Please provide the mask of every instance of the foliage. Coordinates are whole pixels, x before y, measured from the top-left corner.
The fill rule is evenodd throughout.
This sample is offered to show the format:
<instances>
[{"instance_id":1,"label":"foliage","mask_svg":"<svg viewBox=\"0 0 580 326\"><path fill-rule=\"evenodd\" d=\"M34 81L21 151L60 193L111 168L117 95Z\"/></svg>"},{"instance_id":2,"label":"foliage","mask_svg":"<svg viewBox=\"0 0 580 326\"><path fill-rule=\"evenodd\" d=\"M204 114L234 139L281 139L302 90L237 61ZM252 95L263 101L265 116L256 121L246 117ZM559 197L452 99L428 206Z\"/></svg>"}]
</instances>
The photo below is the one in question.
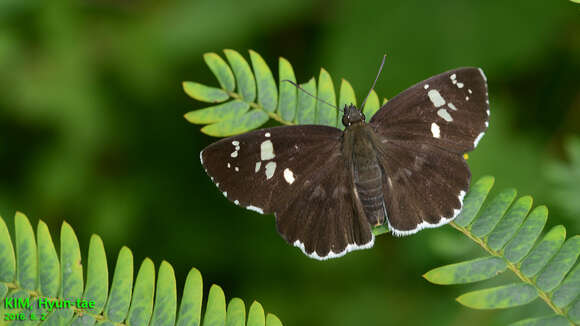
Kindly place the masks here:
<instances>
[{"instance_id":1,"label":"foliage","mask_svg":"<svg viewBox=\"0 0 580 326\"><path fill-rule=\"evenodd\" d=\"M36 236L27 217L21 213L15 215L15 238L14 247L4 220L0 217L0 300L15 298L29 299L31 303L30 309L8 309L4 304L0 307L1 325L5 325L4 316L15 316L22 313L26 316L24 324L36 324L41 317L47 318L39 324L46 325L148 325L200 325L203 294L202 276L196 268L191 269L186 280L178 313L176 281L172 266L164 260L160 265L156 283L154 264L148 257L143 261L134 282L133 275L134 271L132 251L125 247L120 250L109 290L109 275L104 247L100 236L93 235L90 241L87 268L87 281L83 283L83 266L78 241L72 227L65 222L61 227L60 248L60 261L47 226L43 221L39 221ZM202 325L246 325L246 313L244 303L241 299L233 298L226 307L224 292L218 285L211 285ZM274 326L283 325L274 314L264 315L264 310L257 301L250 306L247 318L247 326ZM41 299L54 301L69 300L76 303L78 299L94 300L94 308L82 309L74 305L68 308L50 310L37 304ZM31 314L35 314L37 321L30 320Z\"/></svg>"},{"instance_id":2,"label":"foliage","mask_svg":"<svg viewBox=\"0 0 580 326\"><path fill-rule=\"evenodd\" d=\"M550 161L545 170L544 173L550 184L550 197L554 203L558 207L562 208L565 216L571 217L580 215L580 201L576 199L580 197L580 137L569 137L564 144L565 149L567 156L567 162L556 160Z\"/></svg>"},{"instance_id":3,"label":"foliage","mask_svg":"<svg viewBox=\"0 0 580 326\"><path fill-rule=\"evenodd\" d=\"M483 204L494 183L493 177L483 177L475 183L466 197L463 211L451 225L484 249L489 254L487 256L440 267L427 272L424 277L432 283L448 285L483 281L509 270L517 276L519 281L514 283L465 293L457 298L458 303L476 309L489 309L508 308L527 304L539 297L554 311L553 315L527 319L512 325L557 325L580 324L580 264L575 264L580 253L580 236L576 235L566 239L566 229L561 225L554 226L538 241L540 235L547 221L548 209L544 206L538 206L532 210L532 199L529 195L516 199L516 191L512 189L505 190Z\"/></svg>"},{"instance_id":4,"label":"foliage","mask_svg":"<svg viewBox=\"0 0 580 326\"><path fill-rule=\"evenodd\" d=\"M284 80L296 81L293 67L285 58L279 57L279 75L278 90L272 73L262 57L255 51L249 50L253 71L241 54L228 48L224 52L229 64L216 53L204 53L204 60L214 74L221 88L212 87L189 81L183 83L184 91L191 97L199 101L217 104L212 106L187 113L184 117L190 122L196 124L208 124L200 130L214 137L224 137L242 133L258 128L271 118L285 125L304 124L319 124L343 128L337 109L313 98L304 92L297 90L295 86ZM299 84L304 90L330 104L336 105L336 95L331 75L322 67L317 84L313 76L308 82ZM347 80L342 78L338 100L338 108L357 103L353 88ZM363 110L368 120L379 108L379 98L373 89Z\"/></svg>"}]
</instances>

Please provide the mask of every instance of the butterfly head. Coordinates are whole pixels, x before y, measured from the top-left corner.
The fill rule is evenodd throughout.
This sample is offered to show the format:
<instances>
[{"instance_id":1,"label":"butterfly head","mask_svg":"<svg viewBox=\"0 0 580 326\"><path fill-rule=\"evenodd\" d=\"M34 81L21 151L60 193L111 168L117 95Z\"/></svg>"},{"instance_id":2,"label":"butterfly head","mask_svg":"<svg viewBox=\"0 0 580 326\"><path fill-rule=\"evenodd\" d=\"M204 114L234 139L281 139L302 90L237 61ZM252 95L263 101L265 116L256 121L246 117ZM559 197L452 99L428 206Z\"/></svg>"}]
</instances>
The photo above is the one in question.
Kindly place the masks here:
<instances>
[{"instance_id":1,"label":"butterfly head","mask_svg":"<svg viewBox=\"0 0 580 326\"><path fill-rule=\"evenodd\" d=\"M342 119L342 122L345 127L347 127L353 124L363 122L365 121L365 117L364 113L355 106L351 104L352 105L345 105L344 112Z\"/></svg>"}]
</instances>

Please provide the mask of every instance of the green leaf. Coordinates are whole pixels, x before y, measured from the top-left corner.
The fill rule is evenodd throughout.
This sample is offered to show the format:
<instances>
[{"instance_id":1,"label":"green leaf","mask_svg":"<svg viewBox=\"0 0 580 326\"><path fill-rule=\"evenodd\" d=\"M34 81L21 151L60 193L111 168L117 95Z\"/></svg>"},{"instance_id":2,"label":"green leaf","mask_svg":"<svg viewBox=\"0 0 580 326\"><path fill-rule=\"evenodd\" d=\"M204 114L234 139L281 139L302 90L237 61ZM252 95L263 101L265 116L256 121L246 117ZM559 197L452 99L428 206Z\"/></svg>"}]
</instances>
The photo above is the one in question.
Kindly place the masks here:
<instances>
[{"instance_id":1,"label":"green leaf","mask_svg":"<svg viewBox=\"0 0 580 326\"><path fill-rule=\"evenodd\" d=\"M245 312L245 307L244 303L241 299L237 298L233 298L229 303L227 307L227 313L226 311L227 321L226 326L245 326L246 315Z\"/></svg>"},{"instance_id":2,"label":"green leaf","mask_svg":"<svg viewBox=\"0 0 580 326\"><path fill-rule=\"evenodd\" d=\"M334 86L330 75L325 69L321 68L318 84L318 98L322 100L317 102L315 121L316 125L317 124L335 127L337 126L337 111L335 107L336 106L336 98ZM327 104L321 101L329 103ZM334 106L329 106L329 104Z\"/></svg>"},{"instance_id":3,"label":"green leaf","mask_svg":"<svg viewBox=\"0 0 580 326\"><path fill-rule=\"evenodd\" d=\"M354 90L351 85L347 80L343 79L342 78L341 83L339 97L339 104L337 108L342 109L346 106L351 105L351 104L356 106L357 104L356 98Z\"/></svg>"},{"instance_id":4,"label":"green leaf","mask_svg":"<svg viewBox=\"0 0 580 326\"><path fill-rule=\"evenodd\" d=\"M210 289L206 310L203 321L203 326L224 326L226 318L226 311L225 296L221 288L216 285L212 285Z\"/></svg>"},{"instance_id":5,"label":"green leaf","mask_svg":"<svg viewBox=\"0 0 580 326\"><path fill-rule=\"evenodd\" d=\"M263 307L258 302L254 301L250 307L248 317L247 326L265 326L265 319Z\"/></svg>"},{"instance_id":6,"label":"green leaf","mask_svg":"<svg viewBox=\"0 0 580 326\"><path fill-rule=\"evenodd\" d=\"M578 324L580 323L580 298L578 298L572 305L569 310L568 313L569 318L575 323Z\"/></svg>"},{"instance_id":7,"label":"green leaf","mask_svg":"<svg viewBox=\"0 0 580 326\"><path fill-rule=\"evenodd\" d=\"M34 233L29 221L24 214L17 212L15 216L15 234L16 244L17 274L17 283L24 289L34 291L37 287L37 253Z\"/></svg>"},{"instance_id":8,"label":"green leaf","mask_svg":"<svg viewBox=\"0 0 580 326\"><path fill-rule=\"evenodd\" d=\"M7 226L2 218L0 216L0 282L14 282L16 275L16 258L14 252L10 235Z\"/></svg>"},{"instance_id":9,"label":"green leaf","mask_svg":"<svg viewBox=\"0 0 580 326\"><path fill-rule=\"evenodd\" d=\"M522 258L526 256L533 246L534 243L539 236L547 220L548 212L547 208L544 206L538 206L531 212L514 237L509 241L504 250L504 255L510 262L515 263L519 262Z\"/></svg>"},{"instance_id":10,"label":"green leaf","mask_svg":"<svg viewBox=\"0 0 580 326\"><path fill-rule=\"evenodd\" d=\"M184 116L190 123L197 124L207 124L214 123L226 120L233 120L244 114L250 108L250 104L241 100L233 100L228 102L214 106L209 107L188 112Z\"/></svg>"},{"instance_id":11,"label":"green leaf","mask_svg":"<svg viewBox=\"0 0 580 326\"><path fill-rule=\"evenodd\" d=\"M39 284L40 294L49 297L56 297L58 294L59 286L60 264L58 260L58 256L47 226L43 221L39 221L37 229L38 261L39 269Z\"/></svg>"},{"instance_id":12,"label":"green leaf","mask_svg":"<svg viewBox=\"0 0 580 326\"><path fill-rule=\"evenodd\" d=\"M218 54L210 52L203 55L204 60L217 79L222 88L228 91L233 92L235 88L235 82L233 72L227 64Z\"/></svg>"},{"instance_id":13,"label":"green leaf","mask_svg":"<svg viewBox=\"0 0 580 326\"><path fill-rule=\"evenodd\" d=\"M177 326L199 325L201 318L202 301L203 291L203 286L201 273L193 267L189 272L186 280L178 316Z\"/></svg>"},{"instance_id":14,"label":"green leaf","mask_svg":"<svg viewBox=\"0 0 580 326\"><path fill-rule=\"evenodd\" d=\"M474 291L464 294L457 298L457 301L466 306L475 309L495 309L508 308L526 304L532 301L537 297L537 293L534 287L528 284L516 283L487 289Z\"/></svg>"},{"instance_id":15,"label":"green leaf","mask_svg":"<svg viewBox=\"0 0 580 326\"><path fill-rule=\"evenodd\" d=\"M199 101L210 103L219 103L226 100L230 97L226 92L221 89L207 86L193 82L187 81L182 84L184 90L187 95Z\"/></svg>"},{"instance_id":16,"label":"green leaf","mask_svg":"<svg viewBox=\"0 0 580 326\"><path fill-rule=\"evenodd\" d=\"M153 314L150 325L152 326L173 325L176 318L176 310L177 302L175 274L171 265L165 261L163 261L160 266L155 299Z\"/></svg>"},{"instance_id":17,"label":"green leaf","mask_svg":"<svg viewBox=\"0 0 580 326\"><path fill-rule=\"evenodd\" d=\"M314 124L315 122L316 107L317 103L316 99L308 95L307 93L300 91L298 94L298 102L296 114L296 120L297 124L301 125L306 124ZM302 89L314 96L317 96L316 91L317 91L315 78L311 78L308 82L300 85Z\"/></svg>"},{"instance_id":18,"label":"green leaf","mask_svg":"<svg viewBox=\"0 0 580 326\"><path fill-rule=\"evenodd\" d=\"M490 248L494 250L499 250L505 246L505 245L514 235L531 209L533 200L531 196L525 196L519 198L512 206L506 215L502 218L488 237L487 242Z\"/></svg>"},{"instance_id":19,"label":"green leaf","mask_svg":"<svg viewBox=\"0 0 580 326\"><path fill-rule=\"evenodd\" d=\"M577 264L575 268L569 273L559 287L554 292L552 299L555 305L560 308L563 308L569 305L580 293L580 264Z\"/></svg>"},{"instance_id":20,"label":"green leaf","mask_svg":"<svg viewBox=\"0 0 580 326\"><path fill-rule=\"evenodd\" d=\"M540 289L550 293L563 279L566 274L572 267L580 254L580 236L574 236L567 240L553 259L548 264L537 278L536 283Z\"/></svg>"},{"instance_id":21,"label":"green leaf","mask_svg":"<svg viewBox=\"0 0 580 326\"><path fill-rule=\"evenodd\" d=\"M107 260L102 239L96 235L92 235L90 240L88 260L87 281L84 296L85 299L95 301L94 308L89 310L91 312L95 314L100 314L106 304L108 292L108 271Z\"/></svg>"},{"instance_id":22,"label":"green leaf","mask_svg":"<svg viewBox=\"0 0 580 326\"><path fill-rule=\"evenodd\" d=\"M470 228L471 232L476 236L481 238L490 233L499 221L504 215L514 200L517 193L515 189L507 189L503 191L490 201L482 211L480 215L473 223Z\"/></svg>"},{"instance_id":23,"label":"green leaf","mask_svg":"<svg viewBox=\"0 0 580 326\"><path fill-rule=\"evenodd\" d=\"M561 224L552 228L525 259L521 264L522 273L527 277L531 277L537 274L541 270L560 248L566 237L566 230Z\"/></svg>"},{"instance_id":24,"label":"green leaf","mask_svg":"<svg viewBox=\"0 0 580 326\"><path fill-rule=\"evenodd\" d=\"M266 317L266 326L281 326L283 325L281 321L279 320L277 316L274 315L269 313Z\"/></svg>"},{"instance_id":25,"label":"green leaf","mask_svg":"<svg viewBox=\"0 0 580 326\"><path fill-rule=\"evenodd\" d=\"M296 83L294 71L290 63L285 58L281 57L279 59L279 85L280 93L278 107L278 113L283 120L293 122L296 114L297 100L297 90L295 86L288 82L283 81L285 80L289 80Z\"/></svg>"},{"instance_id":26,"label":"green leaf","mask_svg":"<svg viewBox=\"0 0 580 326\"><path fill-rule=\"evenodd\" d=\"M146 258L141 265L136 278L132 299L127 319L127 325L132 325L136 326L141 325L148 325L149 322L152 315L154 299L155 269L153 262L148 258Z\"/></svg>"},{"instance_id":27,"label":"green leaf","mask_svg":"<svg viewBox=\"0 0 580 326\"><path fill-rule=\"evenodd\" d=\"M253 102L256 97L256 83L251 69L248 63L241 54L234 50L227 49L223 51L225 52L226 57L229 62L235 76L240 94L242 99L247 102Z\"/></svg>"},{"instance_id":28,"label":"green leaf","mask_svg":"<svg viewBox=\"0 0 580 326\"><path fill-rule=\"evenodd\" d=\"M223 121L203 127L201 131L211 136L218 137L225 137L243 133L257 128L267 122L269 118L267 114L263 111L257 110L252 110L245 113L237 118Z\"/></svg>"},{"instance_id":29,"label":"green leaf","mask_svg":"<svg viewBox=\"0 0 580 326\"><path fill-rule=\"evenodd\" d=\"M451 284L470 283L485 280L493 277L501 273L507 269L507 264L502 258L496 257L484 257L476 259L435 268L423 275L427 280L433 283L445 285Z\"/></svg>"},{"instance_id":30,"label":"green leaf","mask_svg":"<svg viewBox=\"0 0 580 326\"><path fill-rule=\"evenodd\" d=\"M564 317L560 315L553 315L551 316L547 316L527 319L519 321L515 323L510 324L510 326L544 326L548 325L553 326L568 326L569 324L568 320Z\"/></svg>"},{"instance_id":31,"label":"green leaf","mask_svg":"<svg viewBox=\"0 0 580 326\"><path fill-rule=\"evenodd\" d=\"M130 304L133 284L133 256L130 250L126 247L122 247L119 253L113 277L112 285L107 304L105 308L105 316L110 320L114 322L121 322L126 319Z\"/></svg>"},{"instance_id":32,"label":"green leaf","mask_svg":"<svg viewBox=\"0 0 580 326\"><path fill-rule=\"evenodd\" d=\"M494 178L489 176L480 179L474 184L472 185L470 190L466 196L464 200L463 208L461 212L458 217L454 221L454 223L462 227L469 225L475 218L482 205L494 183Z\"/></svg>"},{"instance_id":33,"label":"green leaf","mask_svg":"<svg viewBox=\"0 0 580 326\"><path fill-rule=\"evenodd\" d=\"M62 282L61 291L61 295L64 299L73 300L80 298L83 292L83 276L80 251L77 238L72 228L68 223L64 222L61 229L61 244L60 248L61 258L61 278Z\"/></svg>"},{"instance_id":34,"label":"green leaf","mask_svg":"<svg viewBox=\"0 0 580 326\"><path fill-rule=\"evenodd\" d=\"M268 112L274 112L276 109L278 101L277 95L278 95L273 75L263 58L259 54L254 51L250 50L250 56L256 79L258 94L258 103Z\"/></svg>"},{"instance_id":35,"label":"green leaf","mask_svg":"<svg viewBox=\"0 0 580 326\"><path fill-rule=\"evenodd\" d=\"M364 105L363 112L365 114L366 122L369 122L372 117L380 108L379 98L377 94L374 89L373 89L368 97L367 101Z\"/></svg>"}]
</instances>

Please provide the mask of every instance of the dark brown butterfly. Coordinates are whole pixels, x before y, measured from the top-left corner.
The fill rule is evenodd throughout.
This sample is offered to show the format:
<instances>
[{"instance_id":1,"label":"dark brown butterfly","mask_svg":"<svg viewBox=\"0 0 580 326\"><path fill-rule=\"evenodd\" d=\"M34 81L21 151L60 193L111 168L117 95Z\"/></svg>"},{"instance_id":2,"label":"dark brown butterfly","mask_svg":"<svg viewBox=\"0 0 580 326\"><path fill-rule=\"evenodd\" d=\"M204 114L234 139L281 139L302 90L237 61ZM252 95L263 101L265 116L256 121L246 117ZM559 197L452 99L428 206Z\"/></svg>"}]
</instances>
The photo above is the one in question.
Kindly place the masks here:
<instances>
[{"instance_id":1,"label":"dark brown butterfly","mask_svg":"<svg viewBox=\"0 0 580 326\"><path fill-rule=\"evenodd\" d=\"M318 125L285 126L263 129L220 140L204 149L200 155L204 168L226 198L238 205L263 214L274 213L278 232L289 243L302 249L305 254L315 259L327 259L341 256L350 251L372 247L375 240L370 228L386 223L394 235L409 235L425 228L437 227L452 221L459 214L470 180L470 172L462 154L474 149L488 127L489 107L486 79L482 69L469 67L453 70L434 76L411 87L390 100L366 124L363 112L352 105L345 106L342 121L346 130Z\"/></svg>"}]
</instances>

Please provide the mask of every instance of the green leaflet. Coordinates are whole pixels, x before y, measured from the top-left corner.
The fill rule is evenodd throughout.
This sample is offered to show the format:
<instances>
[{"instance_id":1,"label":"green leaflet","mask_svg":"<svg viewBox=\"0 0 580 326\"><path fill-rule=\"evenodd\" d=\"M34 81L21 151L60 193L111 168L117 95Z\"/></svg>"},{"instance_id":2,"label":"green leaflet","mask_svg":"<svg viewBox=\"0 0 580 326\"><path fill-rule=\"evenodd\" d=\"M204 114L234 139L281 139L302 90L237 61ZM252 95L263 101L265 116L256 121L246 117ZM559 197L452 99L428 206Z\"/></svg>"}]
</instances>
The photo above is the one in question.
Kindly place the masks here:
<instances>
[{"instance_id":1,"label":"green leaflet","mask_svg":"<svg viewBox=\"0 0 580 326\"><path fill-rule=\"evenodd\" d=\"M515 283L508 285L470 292L462 295L457 298L457 301L466 306L475 309L492 309L507 308L526 304L532 301L537 297L537 293L533 286L527 284Z\"/></svg>"},{"instance_id":2,"label":"green leaflet","mask_svg":"<svg viewBox=\"0 0 580 326\"><path fill-rule=\"evenodd\" d=\"M68 223L64 222L61 229L61 244L60 248L61 272L61 278L62 282L61 287L61 294L64 299L75 300L81 297L83 292L83 277L81 259L79 244L76 236L72 228Z\"/></svg>"},{"instance_id":3,"label":"green leaflet","mask_svg":"<svg viewBox=\"0 0 580 326\"><path fill-rule=\"evenodd\" d=\"M343 110L347 106L352 104L356 106L356 97L353 89L349 82L342 78L340 88L338 109ZM337 122L337 127L343 130L345 128L340 119Z\"/></svg>"},{"instance_id":4,"label":"green leaflet","mask_svg":"<svg viewBox=\"0 0 580 326\"><path fill-rule=\"evenodd\" d=\"M528 277L531 277L537 274L547 263L551 258L560 248L565 239L566 231L564 227L559 225L552 228L525 259L521 265L521 269L524 275Z\"/></svg>"},{"instance_id":5,"label":"green leaflet","mask_svg":"<svg viewBox=\"0 0 580 326\"><path fill-rule=\"evenodd\" d=\"M464 205L462 210L458 217L454 221L458 226L464 227L470 224L476 216L494 183L494 177L483 177L476 182L472 185L470 190L466 196L464 200Z\"/></svg>"},{"instance_id":6,"label":"green leaflet","mask_svg":"<svg viewBox=\"0 0 580 326\"><path fill-rule=\"evenodd\" d=\"M519 262L529 251L540 234L547 220L548 212L547 208L544 206L538 206L529 215L514 237L509 241L504 250L504 255L510 262L515 263Z\"/></svg>"},{"instance_id":7,"label":"green leaflet","mask_svg":"<svg viewBox=\"0 0 580 326\"><path fill-rule=\"evenodd\" d=\"M335 127L337 126L337 111L335 107L329 106L330 105L336 106L336 98L334 86L330 75L325 69L321 68L318 83L318 98L323 101L318 101L315 103L317 104L315 118L315 123L317 124ZM324 101L328 103L328 104L321 102Z\"/></svg>"},{"instance_id":8,"label":"green leaflet","mask_svg":"<svg viewBox=\"0 0 580 326\"><path fill-rule=\"evenodd\" d=\"M254 301L250 307L248 317L247 326L264 326L265 324L265 317L263 308L260 303Z\"/></svg>"},{"instance_id":9,"label":"green leaflet","mask_svg":"<svg viewBox=\"0 0 580 326\"><path fill-rule=\"evenodd\" d=\"M297 100L297 88L293 85L285 80L289 80L296 83L296 80L293 68L285 58L279 57L279 87L280 91L278 107L278 113L283 120L293 122L296 114Z\"/></svg>"},{"instance_id":10,"label":"green leaflet","mask_svg":"<svg viewBox=\"0 0 580 326\"><path fill-rule=\"evenodd\" d=\"M229 66L227 64L218 54L209 52L203 55L204 60L212 72L216 77L222 89L227 90L225 91L233 92L235 88L235 81L233 73Z\"/></svg>"},{"instance_id":11,"label":"green leaflet","mask_svg":"<svg viewBox=\"0 0 580 326\"><path fill-rule=\"evenodd\" d=\"M155 270L153 262L147 257L142 263L137 275L134 289L126 323L129 325L147 325L152 315L154 299Z\"/></svg>"},{"instance_id":12,"label":"green leaflet","mask_svg":"<svg viewBox=\"0 0 580 326\"><path fill-rule=\"evenodd\" d=\"M580 264L577 264L575 268L568 274L562 283L554 292L552 299L554 303L557 307L562 308L567 306L577 297L580 292Z\"/></svg>"},{"instance_id":13,"label":"green leaflet","mask_svg":"<svg viewBox=\"0 0 580 326\"><path fill-rule=\"evenodd\" d=\"M3 219L0 216L0 282L10 282L14 281L16 272L16 259L9 231Z\"/></svg>"},{"instance_id":14,"label":"green leaflet","mask_svg":"<svg viewBox=\"0 0 580 326\"><path fill-rule=\"evenodd\" d=\"M237 119L240 116L247 112L250 107L249 103L247 103L241 100L233 100L228 102L213 106L188 112L184 116L188 121L194 124L209 124L227 120Z\"/></svg>"},{"instance_id":15,"label":"green leaflet","mask_svg":"<svg viewBox=\"0 0 580 326\"><path fill-rule=\"evenodd\" d=\"M36 247L22 249L17 247L34 244L35 236L29 221L21 212L15 215L15 224L18 229L15 233L20 244L13 247L5 222L0 217L0 242L4 251L0 251L0 255L8 263L0 266L1 270L10 272L10 280L0 279L0 302L7 297L14 298L30 299L31 306L26 313L35 313L38 317L43 312L47 312L47 318L41 325L69 325L76 326L101 325L114 326L122 323L126 325L173 325L176 319L179 326L200 326L203 290L201 274L195 269L191 270L186 280L180 307L177 314L176 283L173 268L166 262L162 262L159 271L159 280L155 283L155 269L151 259L145 259L141 265L133 288L133 259L131 251L124 246L119 253L108 300L108 272L106 256L102 241L97 235L93 235L90 240L88 263L83 265L76 236L70 225L63 223L61 234L60 263L45 222L39 221ZM247 325L243 302L239 299L232 300L238 308L231 322L225 314L225 296L219 287L213 285L204 318L207 325ZM47 299L80 298L83 290L82 267L87 267L87 278L83 298L95 302L94 309L81 309L74 306L66 309L57 308L50 311L39 308L36 304L37 299ZM13 253L19 249L19 256L34 249L38 251L37 264L45 269L38 274L37 289L32 292L16 282L17 275L25 275L21 278L27 280L29 271L25 257L18 258L22 265L10 264L11 257L15 263L18 256ZM248 325L255 323L264 325L264 311L260 304L254 303L248 317ZM278 326L282 325L278 318L268 313L265 325ZM28 325L37 325L39 321L27 320L17 324ZM56 275L56 281L48 279L49 275ZM4 312L4 306L0 304L0 312ZM23 309L16 309L11 312L18 312ZM58 284L62 276L63 284Z\"/></svg>"},{"instance_id":16,"label":"green leaflet","mask_svg":"<svg viewBox=\"0 0 580 326\"><path fill-rule=\"evenodd\" d=\"M493 277L507 269L507 265L505 261L498 257L485 257L459 263L444 266L436 268L426 273L424 277L432 283L445 285L475 282L485 280Z\"/></svg>"},{"instance_id":17,"label":"green leaflet","mask_svg":"<svg viewBox=\"0 0 580 326\"><path fill-rule=\"evenodd\" d=\"M547 316L535 318L526 319L515 323L510 324L510 326L543 326L547 325L554 326L568 326L569 324L568 320L562 316L558 315L553 315L551 316Z\"/></svg>"},{"instance_id":18,"label":"green leaflet","mask_svg":"<svg viewBox=\"0 0 580 326\"><path fill-rule=\"evenodd\" d=\"M119 253L115 269L111 286L111 290L106 307L104 312L106 317L113 322L122 322L126 318L129 308L131 298L133 283L133 256L130 250L126 247L122 247Z\"/></svg>"},{"instance_id":19,"label":"green leaflet","mask_svg":"<svg viewBox=\"0 0 580 326\"><path fill-rule=\"evenodd\" d=\"M172 266L165 261L163 261L159 269L157 286L156 287L156 293L153 313L150 324L151 326L172 325L176 319L176 312L177 300L175 275Z\"/></svg>"},{"instance_id":20,"label":"green leaflet","mask_svg":"<svg viewBox=\"0 0 580 326\"><path fill-rule=\"evenodd\" d=\"M221 89L207 86L193 82L187 81L182 84L184 90L187 95L199 101L211 103L217 103L222 102L228 99L229 97L227 93Z\"/></svg>"},{"instance_id":21,"label":"green leaflet","mask_svg":"<svg viewBox=\"0 0 580 326\"><path fill-rule=\"evenodd\" d=\"M233 298L229 303L227 307L227 313L226 311L227 321L226 326L246 326L244 325L246 318L245 307L244 303L241 299L237 298Z\"/></svg>"},{"instance_id":22,"label":"green leaflet","mask_svg":"<svg viewBox=\"0 0 580 326\"><path fill-rule=\"evenodd\" d=\"M43 221L39 221L37 229L38 261L39 269L39 288L42 295L50 297L55 297L58 295L59 285L60 263L59 265L58 256L47 226Z\"/></svg>"},{"instance_id":23,"label":"green leaflet","mask_svg":"<svg viewBox=\"0 0 580 326\"><path fill-rule=\"evenodd\" d=\"M217 285L213 285L210 289L206 310L203 321L203 326L221 326L225 325L226 315L226 311L225 296L221 288Z\"/></svg>"},{"instance_id":24,"label":"green leaflet","mask_svg":"<svg viewBox=\"0 0 580 326\"><path fill-rule=\"evenodd\" d=\"M580 323L580 300L576 300L573 304L568 312L568 315L572 321L578 324Z\"/></svg>"},{"instance_id":25,"label":"green leaflet","mask_svg":"<svg viewBox=\"0 0 580 326\"><path fill-rule=\"evenodd\" d=\"M267 122L269 118L267 114L263 111L253 109L236 118L223 121L203 127L201 131L211 136L220 137L225 137L243 133L257 128Z\"/></svg>"},{"instance_id":26,"label":"green leaflet","mask_svg":"<svg viewBox=\"0 0 580 326\"><path fill-rule=\"evenodd\" d=\"M34 233L28 219L21 213L17 211L15 219L16 256L18 269L17 270L17 281L22 288L29 290L36 290L37 284L37 255L36 244L34 238Z\"/></svg>"},{"instance_id":27,"label":"green leaflet","mask_svg":"<svg viewBox=\"0 0 580 326\"><path fill-rule=\"evenodd\" d=\"M276 85L272 73L263 58L259 54L254 51L250 50L250 56L255 75L258 92L258 103L268 112L275 112L278 102Z\"/></svg>"},{"instance_id":28,"label":"green leaflet","mask_svg":"<svg viewBox=\"0 0 580 326\"><path fill-rule=\"evenodd\" d=\"M306 124L315 124L315 115L317 102L316 99L301 91L298 91L298 102L296 114L296 120L297 124L301 125ZM317 96L316 91L317 91L315 78L311 78L308 82L300 85L302 89L308 92L314 96Z\"/></svg>"},{"instance_id":29,"label":"green leaflet","mask_svg":"<svg viewBox=\"0 0 580 326\"><path fill-rule=\"evenodd\" d=\"M368 97L367 101L364 105L363 112L365 114L366 122L369 122L372 117L376 112L380 109L379 98L377 94L374 89L373 89Z\"/></svg>"},{"instance_id":30,"label":"green leaflet","mask_svg":"<svg viewBox=\"0 0 580 326\"><path fill-rule=\"evenodd\" d=\"M580 236L575 236L568 239L561 248L560 250L546 266L536 280L536 283L540 289L550 293L563 279L566 274L572 267L576 261L580 253Z\"/></svg>"},{"instance_id":31,"label":"green leaflet","mask_svg":"<svg viewBox=\"0 0 580 326\"><path fill-rule=\"evenodd\" d=\"M514 200L517 193L515 189L508 189L503 191L490 201L482 211L480 215L473 223L470 228L471 232L478 237L482 237L490 233L503 216Z\"/></svg>"},{"instance_id":32,"label":"green leaflet","mask_svg":"<svg viewBox=\"0 0 580 326\"><path fill-rule=\"evenodd\" d=\"M531 196L525 196L518 199L512 206L506 215L498 222L493 231L488 237L487 241L490 248L494 250L499 250L511 239L521 225L526 216L529 212L532 206L533 201Z\"/></svg>"},{"instance_id":33,"label":"green leaflet","mask_svg":"<svg viewBox=\"0 0 580 326\"><path fill-rule=\"evenodd\" d=\"M254 76L250 67L247 61L237 51L226 49L224 52L231 66L237 82L238 90L240 94L242 99L247 102L253 102L256 97L256 85Z\"/></svg>"}]
</instances>

